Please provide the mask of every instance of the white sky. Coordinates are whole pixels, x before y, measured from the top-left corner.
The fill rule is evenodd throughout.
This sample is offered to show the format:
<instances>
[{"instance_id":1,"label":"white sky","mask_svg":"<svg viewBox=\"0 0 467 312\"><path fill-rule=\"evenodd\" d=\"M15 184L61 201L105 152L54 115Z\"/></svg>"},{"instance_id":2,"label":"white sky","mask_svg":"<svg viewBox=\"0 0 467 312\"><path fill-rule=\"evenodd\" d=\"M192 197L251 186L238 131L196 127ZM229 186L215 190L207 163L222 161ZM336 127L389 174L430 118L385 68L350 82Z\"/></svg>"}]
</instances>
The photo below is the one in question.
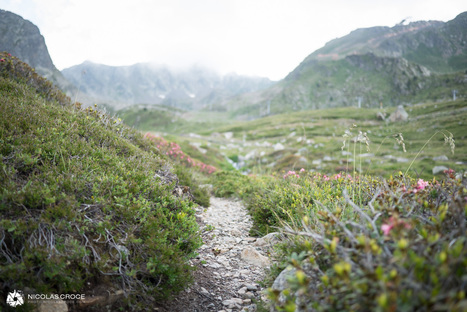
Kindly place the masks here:
<instances>
[{"instance_id":1,"label":"white sky","mask_svg":"<svg viewBox=\"0 0 467 312\"><path fill-rule=\"evenodd\" d=\"M240 74L262 76L275 80L282 79L308 55L332 39L343 36L357 28L376 26L393 26L409 16L413 20L435 20L448 21L467 9L467 1L462 0L243 0L0 0L0 8L17 14L37 25L44 36L53 61L59 70L81 63L86 60L109 65L129 65L140 62L153 62L171 66L184 67L196 63L210 67L222 73L233 72Z\"/></svg>"}]
</instances>

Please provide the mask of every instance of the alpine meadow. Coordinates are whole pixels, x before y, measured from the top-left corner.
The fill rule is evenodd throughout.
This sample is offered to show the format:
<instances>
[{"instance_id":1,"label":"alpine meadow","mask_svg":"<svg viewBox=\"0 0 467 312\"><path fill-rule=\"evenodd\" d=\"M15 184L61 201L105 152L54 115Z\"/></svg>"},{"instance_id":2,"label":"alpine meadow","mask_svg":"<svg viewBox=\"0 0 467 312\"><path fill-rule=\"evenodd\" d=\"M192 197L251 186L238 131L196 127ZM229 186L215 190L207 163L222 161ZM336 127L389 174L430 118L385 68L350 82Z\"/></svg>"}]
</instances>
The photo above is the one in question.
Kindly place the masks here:
<instances>
[{"instance_id":1,"label":"alpine meadow","mask_svg":"<svg viewBox=\"0 0 467 312\"><path fill-rule=\"evenodd\" d=\"M467 11L448 21L418 21L356 29L345 36L332 40L306 57L281 80L234 74L222 74L201 65L181 69L141 62L133 65L111 66L88 61L59 71L54 65L38 27L14 13L0 9L0 99L0 311L217 311L269 312L356 311L467 311Z\"/></svg>"}]
</instances>

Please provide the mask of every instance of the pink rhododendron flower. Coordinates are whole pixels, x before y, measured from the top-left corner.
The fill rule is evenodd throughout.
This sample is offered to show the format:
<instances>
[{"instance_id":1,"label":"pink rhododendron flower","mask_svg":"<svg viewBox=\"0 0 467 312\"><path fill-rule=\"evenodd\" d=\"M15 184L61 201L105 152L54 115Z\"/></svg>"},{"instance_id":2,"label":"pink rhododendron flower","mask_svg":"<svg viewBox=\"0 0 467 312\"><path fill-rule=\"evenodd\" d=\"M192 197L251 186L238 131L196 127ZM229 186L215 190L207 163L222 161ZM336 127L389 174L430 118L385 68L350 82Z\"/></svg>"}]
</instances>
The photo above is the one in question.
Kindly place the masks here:
<instances>
[{"instance_id":1,"label":"pink rhododendron flower","mask_svg":"<svg viewBox=\"0 0 467 312\"><path fill-rule=\"evenodd\" d=\"M384 235L389 235L390 231L395 227L397 226L400 228L410 229L411 227L411 225L403 220L398 219L393 217L390 217L387 223L382 224L381 229L383 231Z\"/></svg>"},{"instance_id":2,"label":"pink rhododendron flower","mask_svg":"<svg viewBox=\"0 0 467 312\"><path fill-rule=\"evenodd\" d=\"M301 177L294 171L287 171L289 172L282 177L285 179L290 176L294 176L298 178Z\"/></svg>"},{"instance_id":3,"label":"pink rhododendron flower","mask_svg":"<svg viewBox=\"0 0 467 312\"><path fill-rule=\"evenodd\" d=\"M415 193L416 193L421 190L425 189L428 185L428 182L423 180L424 179L419 179L417 183L417 185L413 191Z\"/></svg>"},{"instance_id":4,"label":"pink rhododendron flower","mask_svg":"<svg viewBox=\"0 0 467 312\"><path fill-rule=\"evenodd\" d=\"M390 231L393 227L393 225L385 224L384 223L381 227L382 232L383 230L384 235L389 235Z\"/></svg>"}]
</instances>

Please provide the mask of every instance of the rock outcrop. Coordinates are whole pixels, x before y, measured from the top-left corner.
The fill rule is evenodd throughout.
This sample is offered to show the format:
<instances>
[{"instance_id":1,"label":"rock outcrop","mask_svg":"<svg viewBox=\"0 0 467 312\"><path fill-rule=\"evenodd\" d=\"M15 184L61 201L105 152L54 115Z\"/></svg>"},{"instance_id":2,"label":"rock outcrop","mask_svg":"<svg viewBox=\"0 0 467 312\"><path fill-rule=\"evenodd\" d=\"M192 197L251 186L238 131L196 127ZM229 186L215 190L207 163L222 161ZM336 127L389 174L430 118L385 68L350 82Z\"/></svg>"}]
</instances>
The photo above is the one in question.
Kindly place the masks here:
<instances>
[{"instance_id":1,"label":"rock outcrop","mask_svg":"<svg viewBox=\"0 0 467 312\"><path fill-rule=\"evenodd\" d=\"M0 9L0 51L5 51L18 58L32 67L41 75L50 80L65 92L74 90L74 86L68 81L54 65L48 51L44 38L41 34L38 27L31 22L14 13Z\"/></svg>"},{"instance_id":2,"label":"rock outcrop","mask_svg":"<svg viewBox=\"0 0 467 312\"><path fill-rule=\"evenodd\" d=\"M408 113L407 113L402 105L399 105L394 113L393 113L389 116L389 120L392 122L403 121L407 121L408 117Z\"/></svg>"}]
</instances>

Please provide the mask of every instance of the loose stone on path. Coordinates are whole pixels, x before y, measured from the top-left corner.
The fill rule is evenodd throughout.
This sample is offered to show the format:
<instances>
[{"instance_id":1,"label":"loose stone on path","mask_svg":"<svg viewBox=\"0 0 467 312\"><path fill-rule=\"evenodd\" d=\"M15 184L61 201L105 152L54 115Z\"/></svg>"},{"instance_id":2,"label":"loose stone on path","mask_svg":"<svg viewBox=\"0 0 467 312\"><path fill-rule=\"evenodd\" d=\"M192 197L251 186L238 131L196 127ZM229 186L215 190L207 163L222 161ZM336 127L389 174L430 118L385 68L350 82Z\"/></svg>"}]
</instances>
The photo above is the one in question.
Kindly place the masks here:
<instances>
[{"instance_id":1,"label":"loose stone on path","mask_svg":"<svg viewBox=\"0 0 467 312\"><path fill-rule=\"evenodd\" d=\"M219 293L224 294L222 304L225 308L234 311L255 311L256 307L251 303L251 299L260 299L261 289L257 282L265 278L265 270L269 265L269 260L261 249L252 245L257 240L249 236L249 231L252 225L252 221L245 208L241 202L217 198L211 198L211 207L199 213L199 217L208 225L213 226L214 230L207 233L203 238L205 243L199 250L200 260L205 261L208 266L216 269L222 283Z\"/></svg>"},{"instance_id":2,"label":"loose stone on path","mask_svg":"<svg viewBox=\"0 0 467 312\"><path fill-rule=\"evenodd\" d=\"M193 312L197 311L230 312L242 311L247 312L257 311L255 300L259 301L264 298L263 289L258 283L266 277L266 271L269 267L270 261L266 255L269 247L264 244L254 245L257 239L249 236L249 231L252 225L251 219L242 203L231 199L211 198L211 204L209 208L199 207L196 212L197 217L200 221L204 245L198 249L199 256L195 259L191 260L191 264L196 267L195 282L192 286L181 293L173 302L169 302L166 308L158 311L168 311Z\"/></svg>"}]
</instances>

